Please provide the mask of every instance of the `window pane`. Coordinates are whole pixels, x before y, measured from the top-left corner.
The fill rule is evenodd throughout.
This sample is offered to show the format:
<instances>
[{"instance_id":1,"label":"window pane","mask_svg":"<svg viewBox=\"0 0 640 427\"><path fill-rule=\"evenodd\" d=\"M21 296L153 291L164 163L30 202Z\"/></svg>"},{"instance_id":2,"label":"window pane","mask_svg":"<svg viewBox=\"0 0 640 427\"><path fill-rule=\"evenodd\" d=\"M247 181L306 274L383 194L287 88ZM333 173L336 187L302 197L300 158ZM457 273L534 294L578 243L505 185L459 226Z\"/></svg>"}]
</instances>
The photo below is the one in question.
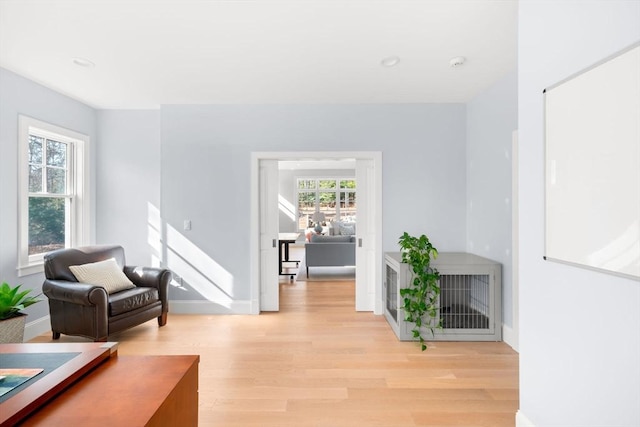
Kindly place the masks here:
<instances>
[{"instance_id":1,"label":"window pane","mask_svg":"<svg viewBox=\"0 0 640 427\"><path fill-rule=\"evenodd\" d=\"M335 189L336 187L336 180L319 180L319 188L322 189Z\"/></svg>"},{"instance_id":2,"label":"window pane","mask_svg":"<svg viewBox=\"0 0 640 427\"><path fill-rule=\"evenodd\" d=\"M298 196L298 202L299 208L310 208L314 209L315 208L315 204L316 198L315 192L300 192Z\"/></svg>"},{"instance_id":3,"label":"window pane","mask_svg":"<svg viewBox=\"0 0 640 427\"><path fill-rule=\"evenodd\" d=\"M62 198L34 197L29 197L29 236L28 251L29 255L38 254L65 247L65 207L66 199Z\"/></svg>"},{"instance_id":4,"label":"window pane","mask_svg":"<svg viewBox=\"0 0 640 427\"><path fill-rule=\"evenodd\" d=\"M298 182L298 189L315 189L316 187L316 180L307 180L299 179Z\"/></svg>"},{"instance_id":5,"label":"window pane","mask_svg":"<svg viewBox=\"0 0 640 427\"><path fill-rule=\"evenodd\" d=\"M336 193L334 192L321 192L319 193L320 203L320 210L323 211L328 208L333 209L335 209L336 203Z\"/></svg>"},{"instance_id":6,"label":"window pane","mask_svg":"<svg viewBox=\"0 0 640 427\"><path fill-rule=\"evenodd\" d=\"M66 170L62 169L47 167L47 193L54 194L66 194Z\"/></svg>"},{"instance_id":7,"label":"window pane","mask_svg":"<svg viewBox=\"0 0 640 427\"><path fill-rule=\"evenodd\" d=\"M68 144L52 140L47 140L47 166L54 166L63 168L66 167L67 151L67 145Z\"/></svg>"},{"instance_id":8,"label":"window pane","mask_svg":"<svg viewBox=\"0 0 640 427\"><path fill-rule=\"evenodd\" d=\"M43 157L42 154L44 138L35 136L33 135L29 135L29 163L38 164L42 164Z\"/></svg>"},{"instance_id":9,"label":"window pane","mask_svg":"<svg viewBox=\"0 0 640 427\"><path fill-rule=\"evenodd\" d=\"M340 188L343 189L355 189L356 187L356 181L354 180L341 180L340 183Z\"/></svg>"},{"instance_id":10,"label":"window pane","mask_svg":"<svg viewBox=\"0 0 640 427\"><path fill-rule=\"evenodd\" d=\"M341 219L344 221L355 221L356 213L356 192L340 192L340 207Z\"/></svg>"},{"instance_id":11,"label":"window pane","mask_svg":"<svg viewBox=\"0 0 640 427\"><path fill-rule=\"evenodd\" d=\"M329 222L336 220L336 202L337 202L336 198L337 196L335 192L320 192L319 197L320 197L319 204L319 210L325 214L325 221Z\"/></svg>"},{"instance_id":12,"label":"window pane","mask_svg":"<svg viewBox=\"0 0 640 427\"><path fill-rule=\"evenodd\" d=\"M305 229L312 226L312 216L315 211L316 196L315 192L300 192L298 195L298 225L299 229Z\"/></svg>"},{"instance_id":13,"label":"window pane","mask_svg":"<svg viewBox=\"0 0 640 427\"><path fill-rule=\"evenodd\" d=\"M34 165L29 165L29 192L42 192L42 167Z\"/></svg>"}]
</instances>

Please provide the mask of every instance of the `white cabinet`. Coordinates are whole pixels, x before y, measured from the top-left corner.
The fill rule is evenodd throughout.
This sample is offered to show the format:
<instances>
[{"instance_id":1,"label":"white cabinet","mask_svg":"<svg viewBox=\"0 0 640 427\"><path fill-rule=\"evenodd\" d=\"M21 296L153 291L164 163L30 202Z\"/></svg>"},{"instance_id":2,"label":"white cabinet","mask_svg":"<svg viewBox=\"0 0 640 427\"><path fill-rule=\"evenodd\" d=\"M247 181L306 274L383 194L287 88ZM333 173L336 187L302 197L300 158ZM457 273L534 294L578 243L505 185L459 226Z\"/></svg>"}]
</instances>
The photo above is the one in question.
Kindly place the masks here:
<instances>
[{"instance_id":1,"label":"white cabinet","mask_svg":"<svg viewBox=\"0 0 640 427\"><path fill-rule=\"evenodd\" d=\"M439 318L442 322L442 329L434 329L434 337L426 327L422 332L425 340L472 341L502 341L501 265L496 262L476 255L465 253L440 253L438 257L430 263L440 274ZM412 274L407 264L402 263L400 252L385 253L385 277L383 291L385 317L400 340L413 340L412 323L404 321L403 304L400 289L409 286Z\"/></svg>"}]
</instances>

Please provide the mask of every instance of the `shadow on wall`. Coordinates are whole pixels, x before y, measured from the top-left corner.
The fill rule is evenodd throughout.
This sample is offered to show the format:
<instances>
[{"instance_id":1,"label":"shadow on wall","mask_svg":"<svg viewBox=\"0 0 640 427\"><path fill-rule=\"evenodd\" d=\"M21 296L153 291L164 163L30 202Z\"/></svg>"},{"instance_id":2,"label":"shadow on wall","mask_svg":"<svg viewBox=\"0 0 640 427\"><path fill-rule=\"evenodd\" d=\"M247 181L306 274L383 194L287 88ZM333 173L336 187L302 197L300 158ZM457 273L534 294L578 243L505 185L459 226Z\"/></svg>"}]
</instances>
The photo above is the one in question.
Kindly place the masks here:
<instances>
[{"instance_id":1,"label":"shadow on wall","mask_svg":"<svg viewBox=\"0 0 640 427\"><path fill-rule=\"evenodd\" d=\"M159 209L152 204L148 202L148 243L153 251L151 265L158 267L163 266L170 269L174 274L169 293L169 300L189 300L213 302L229 310L233 303L234 278L230 273L174 228L163 221Z\"/></svg>"}]
</instances>

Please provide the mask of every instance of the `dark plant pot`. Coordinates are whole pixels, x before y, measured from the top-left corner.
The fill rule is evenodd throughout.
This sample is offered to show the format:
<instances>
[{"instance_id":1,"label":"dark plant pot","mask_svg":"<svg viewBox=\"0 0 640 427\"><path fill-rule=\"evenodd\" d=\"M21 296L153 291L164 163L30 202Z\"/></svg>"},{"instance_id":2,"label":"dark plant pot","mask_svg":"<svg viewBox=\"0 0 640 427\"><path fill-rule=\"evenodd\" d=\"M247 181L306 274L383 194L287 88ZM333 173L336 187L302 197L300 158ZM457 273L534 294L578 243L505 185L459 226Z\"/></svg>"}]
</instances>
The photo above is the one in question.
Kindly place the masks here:
<instances>
[{"instance_id":1,"label":"dark plant pot","mask_svg":"<svg viewBox=\"0 0 640 427\"><path fill-rule=\"evenodd\" d=\"M0 343L23 343L27 314L18 314L20 315L4 320L0 320Z\"/></svg>"}]
</instances>

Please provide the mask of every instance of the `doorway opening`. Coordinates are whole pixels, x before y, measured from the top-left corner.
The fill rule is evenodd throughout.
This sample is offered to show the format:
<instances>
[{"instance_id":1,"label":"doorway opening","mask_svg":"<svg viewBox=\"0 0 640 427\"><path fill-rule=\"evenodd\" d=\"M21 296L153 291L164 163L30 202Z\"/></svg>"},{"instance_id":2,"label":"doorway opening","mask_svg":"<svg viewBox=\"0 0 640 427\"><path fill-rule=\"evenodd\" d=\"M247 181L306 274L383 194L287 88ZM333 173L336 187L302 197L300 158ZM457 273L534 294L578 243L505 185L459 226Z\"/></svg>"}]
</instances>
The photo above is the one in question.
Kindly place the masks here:
<instances>
[{"instance_id":1,"label":"doorway opening","mask_svg":"<svg viewBox=\"0 0 640 427\"><path fill-rule=\"evenodd\" d=\"M251 172L252 177L251 194L251 231L252 267L251 271L252 311L257 314L261 311L279 311L278 239L279 225L279 162L319 162L315 165L337 162L352 162L355 166L355 179L358 184L358 197L356 218L358 223L355 236L356 250L355 311L372 311L379 315L382 311L381 296L382 292L381 205L381 179L382 157L380 152L266 152L252 153Z\"/></svg>"}]
</instances>

